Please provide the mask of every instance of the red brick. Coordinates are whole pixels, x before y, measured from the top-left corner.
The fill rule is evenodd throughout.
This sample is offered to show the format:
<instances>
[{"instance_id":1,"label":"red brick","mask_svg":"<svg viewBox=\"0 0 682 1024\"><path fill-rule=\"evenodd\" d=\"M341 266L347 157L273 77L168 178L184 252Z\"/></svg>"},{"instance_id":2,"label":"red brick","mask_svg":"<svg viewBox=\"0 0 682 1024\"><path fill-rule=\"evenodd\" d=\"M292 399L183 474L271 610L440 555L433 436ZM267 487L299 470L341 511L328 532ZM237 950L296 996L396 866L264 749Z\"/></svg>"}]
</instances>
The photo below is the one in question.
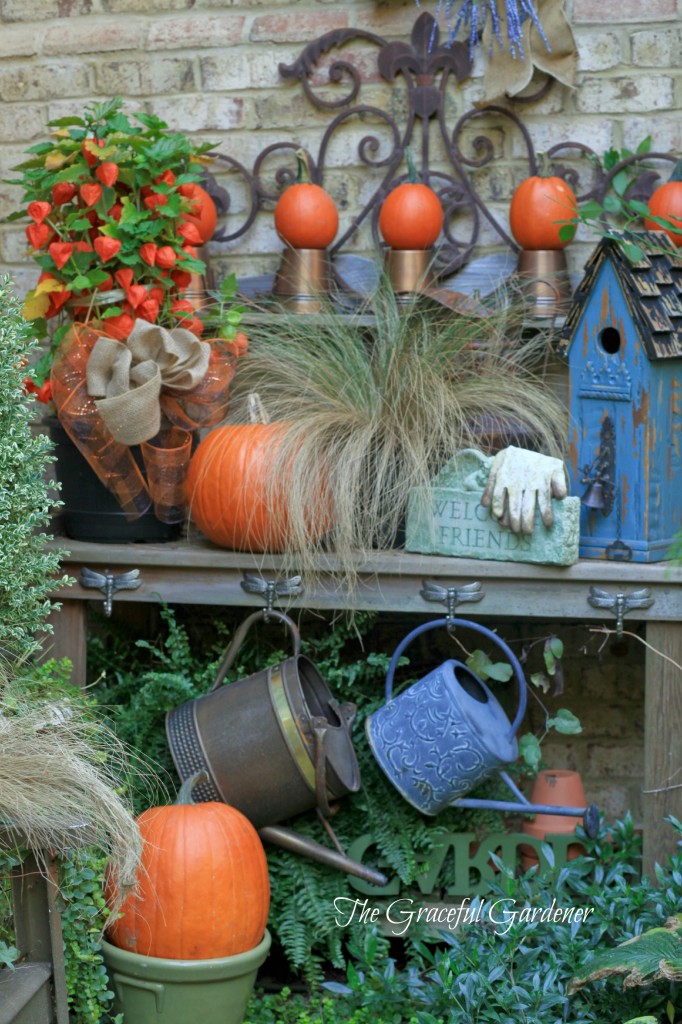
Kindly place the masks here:
<instances>
[{"instance_id":1,"label":"red brick","mask_svg":"<svg viewBox=\"0 0 682 1024\"><path fill-rule=\"evenodd\" d=\"M157 20L151 26L147 40L147 49L154 50L196 47L213 47L232 46L240 42L245 21L244 17L240 15L213 16L192 14L188 16Z\"/></svg>"},{"instance_id":2,"label":"red brick","mask_svg":"<svg viewBox=\"0 0 682 1024\"><path fill-rule=\"evenodd\" d=\"M676 19L678 14L677 0L574 0L573 9L573 24L594 23L619 25L628 22L651 22Z\"/></svg>"},{"instance_id":3,"label":"red brick","mask_svg":"<svg viewBox=\"0 0 682 1024\"><path fill-rule=\"evenodd\" d=\"M45 37L44 52L49 55L72 54L82 54L134 49L140 48L142 38L142 22L129 19L105 19L92 17L79 19L50 27Z\"/></svg>"},{"instance_id":4,"label":"red brick","mask_svg":"<svg viewBox=\"0 0 682 1024\"><path fill-rule=\"evenodd\" d=\"M311 11L261 15L254 20L250 35L251 41L280 43L287 42L303 42L315 39L319 36L338 28L348 27L348 15L346 11L328 11L311 13Z\"/></svg>"}]
</instances>

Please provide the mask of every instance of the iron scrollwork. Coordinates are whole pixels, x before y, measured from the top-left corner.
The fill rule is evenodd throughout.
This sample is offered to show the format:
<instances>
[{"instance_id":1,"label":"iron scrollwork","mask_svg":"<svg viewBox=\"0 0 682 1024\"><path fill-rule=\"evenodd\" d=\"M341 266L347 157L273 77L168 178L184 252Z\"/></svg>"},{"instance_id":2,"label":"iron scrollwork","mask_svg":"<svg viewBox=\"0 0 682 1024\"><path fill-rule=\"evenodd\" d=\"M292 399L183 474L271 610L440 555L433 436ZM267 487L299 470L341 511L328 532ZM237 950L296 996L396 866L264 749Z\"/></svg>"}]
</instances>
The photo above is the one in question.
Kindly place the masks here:
<instances>
[{"instance_id":1,"label":"iron scrollwork","mask_svg":"<svg viewBox=\"0 0 682 1024\"><path fill-rule=\"evenodd\" d=\"M416 18L409 43L389 41L370 31L346 28L331 31L306 46L293 64L279 66L283 82L299 82L308 101L318 110L330 112L332 119L322 135L317 154L309 153L312 180L323 185L332 141L339 129L353 120L373 126L357 143L357 157L373 179L371 195L330 248L332 257L344 249L366 221L379 247L378 214L388 190L406 179L404 164L407 147L411 148L422 179L439 193L445 214L443 234L434 267L440 279L454 273L469 261L478 243L484 221L504 245L517 252L518 247L480 193L476 178L496 160L495 143L489 133L491 120L510 125L523 141L529 175L537 173L538 162L533 140L519 113L527 104L543 97L553 83L548 78L534 94L501 103L483 105L461 113L452 128L448 128L448 113L462 104L456 89L471 73L471 61L467 45L459 42L441 43L438 22L425 11ZM581 142L559 141L548 150L554 172L571 183L579 201L602 200L620 172L629 172L628 198L648 199L660 176L650 160L675 161L669 153L646 153L646 166L639 168L643 156L635 154L620 161L606 172L593 150ZM218 167L237 173L246 188L246 213L237 228L217 232L213 242L232 243L249 231L260 209L274 204L282 187L294 180L293 155L299 142L287 140L266 146L256 158L251 170L230 155L217 152ZM361 101L363 79L360 67L350 58L328 56L350 43L376 47L378 74L405 98L400 116ZM208 182L221 214L231 210L230 190ZM583 186L578 162L584 166L588 157L588 182ZM266 168L285 157L266 183ZM480 122L481 131L470 136ZM437 145L438 160L432 159Z\"/></svg>"}]
</instances>

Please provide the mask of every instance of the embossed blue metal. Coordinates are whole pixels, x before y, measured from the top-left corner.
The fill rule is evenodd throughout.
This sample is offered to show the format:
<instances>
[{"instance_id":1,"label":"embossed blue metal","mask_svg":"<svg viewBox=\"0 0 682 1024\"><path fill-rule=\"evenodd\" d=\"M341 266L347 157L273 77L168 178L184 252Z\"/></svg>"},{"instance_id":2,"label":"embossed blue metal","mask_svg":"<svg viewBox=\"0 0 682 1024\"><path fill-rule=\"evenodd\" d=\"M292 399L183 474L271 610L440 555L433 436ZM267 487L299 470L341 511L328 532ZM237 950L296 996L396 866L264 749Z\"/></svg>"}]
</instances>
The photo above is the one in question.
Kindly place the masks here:
<instances>
[{"instance_id":1,"label":"embossed blue metal","mask_svg":"<svg viewBox=\"0 0 682 1024\"><path fill-rule=\"evenodd\" d=\"M366 729L371 749L379 765L404 798L424 814L434 815L456 801L497 770L514 761L518 754L516 734L526 708L526 686L523 672L516 656L497 635L478 623L456 618L445 618L423 624L406 636L396 649L388 669L386 684L386 704L366 720ZM500 647L512 665L519 689L519 708L512 724L489 688L464 665L454 660L447 661L397 696L393 698L393 678L401 655L412 641L427 631L444 627L464 627L480 633Z\"/></svg>"}]
</instances>

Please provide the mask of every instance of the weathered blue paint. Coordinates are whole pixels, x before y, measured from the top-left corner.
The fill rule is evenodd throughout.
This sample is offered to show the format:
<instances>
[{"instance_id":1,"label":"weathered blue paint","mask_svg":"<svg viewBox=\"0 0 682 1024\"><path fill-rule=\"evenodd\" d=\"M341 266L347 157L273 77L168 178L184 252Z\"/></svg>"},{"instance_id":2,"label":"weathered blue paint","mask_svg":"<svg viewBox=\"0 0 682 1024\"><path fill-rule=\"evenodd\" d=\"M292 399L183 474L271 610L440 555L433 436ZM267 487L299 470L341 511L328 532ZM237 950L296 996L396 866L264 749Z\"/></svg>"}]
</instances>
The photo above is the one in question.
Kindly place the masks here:
<instances>
[{"instance_id":1,"label":"weathered blue paint","mask_svg":"<svg viewBox=\"0 0 682 1024\"><path fill-rule=\"evenodd\" d=\"M571 428L569 460L572 492L580 496L586 491L582 479L584 468L592 463L600 448L600 434L605 416L611 417L615 430L615 497L611 512L606 517L601 510L581 507L580 557L609 558L608 546L620 541L631 549L631 560L644 563L664 560L681 522L682 498L682 457L681 428L682 354L655 358L656 330L645 340L640 317L634 315L635 304L653 301L627 287L627 279L607 248L605 257L599 262L586 290L575 297L578 305L569 316L571 323L568 353ZM682 298L677 297L678 315L682 318Z\"/></svg>"}]
</instances>

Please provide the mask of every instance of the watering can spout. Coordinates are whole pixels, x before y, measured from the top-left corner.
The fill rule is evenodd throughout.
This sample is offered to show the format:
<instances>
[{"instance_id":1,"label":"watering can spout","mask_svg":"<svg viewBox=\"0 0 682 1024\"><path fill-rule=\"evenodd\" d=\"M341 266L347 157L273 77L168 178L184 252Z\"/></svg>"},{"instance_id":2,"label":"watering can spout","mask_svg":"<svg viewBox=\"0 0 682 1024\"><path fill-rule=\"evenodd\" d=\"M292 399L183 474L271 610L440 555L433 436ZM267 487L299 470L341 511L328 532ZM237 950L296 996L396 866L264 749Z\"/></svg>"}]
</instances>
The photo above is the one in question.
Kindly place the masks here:
<instances>
[{"instance_id":1,"label":"watering can spout","mask_svg":"<svg viewBox=\"0 0 682 1024\"><path fill-rule=\"evenodd\" d=\"M303 855L331 867L360 878L369 883L382 887L388 884L388 880L385 875L356 861L341 853L324 846L309 838L282 826L267 826L258 830L262 840L279 846L292 852Z\"/></svg>"}]
</instances>

